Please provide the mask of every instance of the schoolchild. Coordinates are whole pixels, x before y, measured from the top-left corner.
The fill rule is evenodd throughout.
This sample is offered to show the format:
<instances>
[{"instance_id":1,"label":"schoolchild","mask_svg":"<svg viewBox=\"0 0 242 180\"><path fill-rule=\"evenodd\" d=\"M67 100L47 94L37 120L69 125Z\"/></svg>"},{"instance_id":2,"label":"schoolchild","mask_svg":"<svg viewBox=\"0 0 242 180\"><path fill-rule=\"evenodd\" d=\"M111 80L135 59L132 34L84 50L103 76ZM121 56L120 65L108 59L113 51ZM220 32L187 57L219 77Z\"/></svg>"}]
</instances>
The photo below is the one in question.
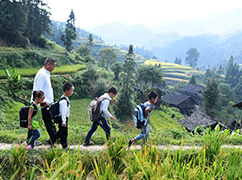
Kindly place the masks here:
<instances>
[{"instance_id":1,"label":"schoolchild","mask_svg":"<svg viewBox=\"0 0 242 180\"><path fill-rule=\"evenodd\" d=\"M41 135L39 129L40 125L44 122L42 122L42 117L40 104L42 103L45 98L45 94L43 91L39 90L40 91L33 91L33 101L30 106L29 108L28 119L28 130L30 130L31 135L24 143L28 149L34 149L35 145L35 142L40 136ZM36 114L33 116L31 115Z\"/></svg>"},{"instance_id":2,"label":"schoolchild","mask_svg":"<svg viewBox=\"0 0 242 180\"><path fill-rule=\"evenodd\" d=\"M149 137L149 131L148 124L150 124L150 117L151 111L155 108L154 104L156 103L158 98L158 94L154 91L151 91L148 95L149 101L145 102L144 104L145 108L146 106L144 115L145 121L144 125L142 125L140 134L134 138L130 140L129 139L128 146L129 148L134 142L139 140L142 139L143 139L143 143L144 145L147 141Z\"/></svg>"},{"instance_id":3,"label":"schoolchild","mask_svg":"<svg viewBox=\"0 0 242 180\"><path fill-rule=\"evenodd\" d=\"M74 89L74 85L72 83L68 82L63 85L63 89L64 93L61 98L59 102L59 110L61 118L61 119L58 125L59 127L59 129L57 133L53 136L51 138L52 146L56 141L56 140L60 138L61 144L63 148L64 149L68 149L67 139L68 135L68 118L70 115L70 102L68 97L70 97L73 93Z\"/></svg>"},{"instance_id":4,"label":"schoolchild","mask_svg":"<svg viewBox=\"0 0 242 180\"><path fill-rule=\"evenodd\" d=\"M111 134L110 127L107 122L106 118L108 118L112 120L115 120L115 118L108 110L109 103L117 94L117 89L114 87L112 87L108 89L107 93L105 93L99 98L104 98L106 99L102 101L100 105L100 112L101 116L99 120L95 121L93 121L92 125L85 139L84 146L92 145L95 144L91 141L90 140L92 135L97 129L99 125L100 125L103 130L105 131L107 140L109 140Z\"/></svg>"}]
</instances>

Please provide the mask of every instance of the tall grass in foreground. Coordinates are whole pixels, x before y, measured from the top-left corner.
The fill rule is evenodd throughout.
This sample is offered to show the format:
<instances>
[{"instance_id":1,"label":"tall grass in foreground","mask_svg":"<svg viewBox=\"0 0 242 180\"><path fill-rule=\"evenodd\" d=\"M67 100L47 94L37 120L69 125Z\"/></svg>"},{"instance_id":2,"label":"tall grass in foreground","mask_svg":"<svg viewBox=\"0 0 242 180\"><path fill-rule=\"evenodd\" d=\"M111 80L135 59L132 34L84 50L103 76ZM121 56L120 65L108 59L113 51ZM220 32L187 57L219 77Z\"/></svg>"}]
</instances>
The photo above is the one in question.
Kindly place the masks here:
<instances>
[{"instance_id":1,"label":"tall grass in foreground","mask_svg":"<svg viewBox=\"0 0 242 180\"><path fill-rule=\"evenodd\" d=\"M192 180L203 179L242 179L242 172L240 168L242 165L242 153L241 149L222 149L221 146L222 143L228 135L227 131L221 132L217 126L215 131L208 130L204 132L204 147L197 149L183 150L183 139L179 150L172 150L169 148L166 150L162 150L150 142L150 146L144 146L140 149L127 148L127 143L121 139L116 139L114 143L110 141L106 143L106 148L101 152L92 152L76 150L63 151L62 149L55 149L44 151L28 151L25 149L13 149L13 153L9 159L12 168L12 172L8 179L16 179L20 177L27 179L33 179L33 174L38 179L68 179L72 180L76 179L119 180L135 180L142 179L146 180L167 179L187 179ZM31 161L33 154L38 157L38 161ZM5 178L6 174L4 176L0 175Z\"/></svg>"}]
</instances>

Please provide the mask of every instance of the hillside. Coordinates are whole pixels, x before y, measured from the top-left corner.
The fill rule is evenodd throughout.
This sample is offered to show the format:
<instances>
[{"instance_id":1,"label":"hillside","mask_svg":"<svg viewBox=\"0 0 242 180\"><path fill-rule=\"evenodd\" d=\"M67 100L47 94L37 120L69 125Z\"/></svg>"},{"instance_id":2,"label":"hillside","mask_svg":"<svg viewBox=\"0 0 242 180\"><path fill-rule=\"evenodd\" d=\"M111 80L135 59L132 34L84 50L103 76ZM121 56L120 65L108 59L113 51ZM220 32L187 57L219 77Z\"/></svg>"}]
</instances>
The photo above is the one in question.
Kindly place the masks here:
<instances>
[{"instance_id":1,"label":"hillside","mask_svg":"<svg viewBox=\"0 0 242 180\"><path fill-rule=\"evenodd\" d=\"M189 81L193 74L194 75L203 74L203 72L199 71L196 70L190 67L177 64L172 63L160 62L158 60L154 59L149 59L151 60L147 60L143 63L146 64L157 65L161 68L163 73L164 73L164 78L168 84L173 85L178 82L189 82Z\"/></svg>"}]
</instances>

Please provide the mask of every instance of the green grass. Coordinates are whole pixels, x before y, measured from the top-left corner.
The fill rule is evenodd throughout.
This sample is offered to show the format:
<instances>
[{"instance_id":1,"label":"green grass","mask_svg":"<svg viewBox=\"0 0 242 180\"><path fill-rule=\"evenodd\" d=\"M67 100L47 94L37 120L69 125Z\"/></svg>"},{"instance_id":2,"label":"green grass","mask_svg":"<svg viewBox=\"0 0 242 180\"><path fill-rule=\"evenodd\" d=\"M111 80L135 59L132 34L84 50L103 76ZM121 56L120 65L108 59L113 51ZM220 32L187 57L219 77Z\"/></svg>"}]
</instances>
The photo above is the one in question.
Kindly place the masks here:
<instances>
[{"instance_id":1,"label":"green grass","mask_svg":"<svg viewBox=\"0 0 242 180\"><path fill-rule=\"evenodd\" d=\"M87 65L85 64L76 64L74 65L67 65L63 66L55 67L54 72L53 70L52 74L66 74L75 73L82 70L86 69ZM16 68L16 73L14 74L19 74L23 77L34 77L40 68ZM6 78L5 70L0 70L0 78L2 79ZM10 74L12 71L12 69L9 69Z\"/></svg>"}]
</instances>

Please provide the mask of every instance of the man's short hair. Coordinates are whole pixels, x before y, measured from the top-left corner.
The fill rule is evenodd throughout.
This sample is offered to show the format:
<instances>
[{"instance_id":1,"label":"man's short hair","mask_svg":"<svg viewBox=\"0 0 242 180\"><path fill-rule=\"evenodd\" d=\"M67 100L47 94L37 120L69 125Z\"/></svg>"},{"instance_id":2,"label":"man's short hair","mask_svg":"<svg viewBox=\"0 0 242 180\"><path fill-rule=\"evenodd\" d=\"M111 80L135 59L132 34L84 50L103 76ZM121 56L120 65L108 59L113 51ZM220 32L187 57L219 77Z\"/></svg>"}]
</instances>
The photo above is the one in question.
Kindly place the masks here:
<instances>
[{"instance_id":1,"label":"man's short hair","mask_svg":"<svg viewBox=\"0 0 242 180\"><path fill-rule=\"evenodd\" d=\"M50 63L52 65L56 62L58 62L53 58L48 57L44 62L44 66L45 66Z\"/></svg>"},{"instance_id":2,"label":"man's short hair","mask_svg":"<svg viewBox=\"0 0 242 180\"><path fill-rule=\"evenodd\" d=\"M66 89L68 92L74 85L72 83L68 82L64 84L63 86L63 90L65 93Z\"/></svg>"},{"instance_id":3,"label":"man's short hair","mask_svg":"<svg viewBox=\"0 0 242 180\"><path fill-rule=\"evenodd\" d=\"M150 91L148 95L150 101L153 97L154 100L158 95L155 91Z\"/></svg>"},{"instance_id":4,"label":"man's short hair","mask_svg":"<svg viewBox=\"0 0 242 180\"><path fill-rule=\"evenodd\" d=\"M113 87L111 87L108 89L108 93L118 94L117 93L117 88Z\"/></svg>"}]
</instances>

